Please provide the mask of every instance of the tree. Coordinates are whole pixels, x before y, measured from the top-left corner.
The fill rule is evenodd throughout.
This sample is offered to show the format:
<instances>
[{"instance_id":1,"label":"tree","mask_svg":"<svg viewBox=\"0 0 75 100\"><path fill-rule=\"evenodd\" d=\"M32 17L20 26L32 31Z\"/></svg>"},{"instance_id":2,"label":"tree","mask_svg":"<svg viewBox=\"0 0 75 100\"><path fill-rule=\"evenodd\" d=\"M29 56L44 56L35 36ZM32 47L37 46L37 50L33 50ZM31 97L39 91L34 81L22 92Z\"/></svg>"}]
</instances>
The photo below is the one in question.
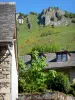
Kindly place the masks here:
<instances>
[{"instance_id":1,"label":"tree","mask_svg":"<svg viewBox=\"0 0 75 100\"><path fill-rule=\"evenodd\" d=\"M23 92L24 91L25 83L25 79L26 71L26 67L22 60L21 61L19 57L19 64L18 62L19 70L19 77L18 81L19 85L18 84L19 92Z\"/></svg>"},{"instance_id":2,"label":"tree","mask_svg":"<svg viewBox=\"0 0 75 100\"><path fill-rule=\"evenodd\" d=\"M26 66L19 58L19 92L25 93L24 92L30 93L33 92L42 92L48 90L46 89L50 89L66 93L68 93L69 89L70 89L70 85L69 81L68 76L62 73L56 72L55 70L51 70L48 72L47 73L43 71L43 68L48 65L46 64L45 59L46 58L42 57L38 58L38 56L39 52L37 51L32 51L32 60L31 65L30 67ZM71 93L72 91L74 95L74 91L72 88ZM73 86L74 88L75 90L75 85Z\"/></svg>"},{"instance_id":3,"label":"tree","mask_svg":"<svg viewBox=\"0 0 75 100\"><path fill-rule=\"evenodd\" d=\"M46 72L45 74L42 70L44 66L45 68L46 64L44 60L46 59L44 57L40 58L38 58L38 52L37 51L33 51L32 54L32 58L33 56L31 66L28 70L26 66L24 66L23 62L20 61L19 66L19 71L20 69L19 74L19 91L22 92L34 92L39 91L40 92L45 90L46 88L46 83L45 85L46 77Z\"/></svg>"},{"instance_id":4,"label":"tree","mask_svg":"<svg viewBox=\"0 0 75 100\"><path fill-rule=\"evenodd\" d=\"M30 12L31 15L37 15L37 13L35 12Z\"/></svg>"},{"instance_id":5,"label":"tree","mask_svg":"<svg viewBox=\"0 0 75 100\"><path fill-rule=\"evenodd\" d=\"M49 78L48 81L48 89L50 89L62 92L67 93L69 92L70 88L70 84L68 76L60 72L56 73L55 72L55 77Z\"/></svg>"}]
</instances>

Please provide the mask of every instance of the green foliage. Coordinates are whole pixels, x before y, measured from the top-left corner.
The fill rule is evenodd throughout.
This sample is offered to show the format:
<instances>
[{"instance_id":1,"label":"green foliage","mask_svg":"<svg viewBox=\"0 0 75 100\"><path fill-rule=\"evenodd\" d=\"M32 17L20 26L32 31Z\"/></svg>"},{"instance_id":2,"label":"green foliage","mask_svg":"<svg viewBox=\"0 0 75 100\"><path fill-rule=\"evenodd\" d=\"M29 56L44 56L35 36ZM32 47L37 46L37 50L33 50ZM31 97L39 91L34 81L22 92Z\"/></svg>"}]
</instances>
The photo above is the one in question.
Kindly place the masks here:
<instances>
[{"instance_id":1,"label":"green foliage","mask_svg":"<svg viewBox=\"0 0 75 100\"><path fill-rule=\"evenodd\" d=\"M30 12L30 14L35 15L36 15L38 14L34 12Z\"/></svg>"},{"instance_id":2,"label":"green foliage","mask_svg":"<svg viewBox=\"0 0 75 100\"><path fill-rule=\"evenodd\" d=\"M29 15L27 14L25 14L20 12L20 14L19 12L20 16L23 16L21 17L25 18Z\"/></svg>"},{"instance_id":3,"label":"green foliage","mask_svg":"<svg viewBox=\"0 0 75 100\"><path fill-rule=\"evenodd\" d=\"M72 19L72 23L75 23L75 19Z\"/></svg>"},{"instance_id":4,"label":"green foliage","mask_svg":"<svg viewBox=\"0 0 75 100\"><path fill-rule=\"evenodd\" d=\"M26 14L25 13L24 18L27 18L28 16L28 14Z\"/></svg>"},{"instance_id":5,"label":"green foliage","mask_svg":"<svg viewBox=\"0 0 75 100\"><path fill-rule=\"evenodd\" d=\"M65 10L65 15L64 16L68 18L75 18L75 14L74 13L70 13L66 11Z\"/></svg>"},{"instance_id":6,"label":"green foliage","mask_svg":"<svg viewBox=\"0 0 75 100\"><path fill-rule=\"evenodd\" d=\"M71 85L70 89L69 94L73 94L71 95L75 96L75 83L71 84Z\"/></svg>"},{"instance_id":7,"label":"green foliage","mask_svg":"<svg viewBox=\"0 0 75 100\"><path fill-rule=\"evenodd\" d=\"M28 69L24 66L21 65L23 64L20 60L19 68L20 72L19 70L19 76L20 74L19 79L19 92L38 92L36 91L40 92L44 91L46 88L46 84L45 83L46 79L46 75L42 70L44 66L45 68L46 64L44 60L46 59L43 57L39 59L38 58L38 53L39 52L35 51L32 53L33 59L32 60L31 67Z\"/></svg>"},{"instance_id":8,"label":"green foliage","mask_svg":"<svg viewBox=\"0 0 75 100\"><path fill-rule=\"evenodd\" d=\"M19 14L21 15L19 16L23 16L24 18L24 14L20 12Z\"/></svg>"},{"instance_id":9,"label":"green foliage","mask_svg":"<svg viewBox=\"0 0 75 100\"><path fill-rule=\"evenodd\" d=\"M34 47L33 47L32 51L36 50L43 53L48 52L55 52L60 50L59 46L57 44L49 43L51 44L42 45L38 45Z\"/></svg>"},{"instance_id":10,"label":"green foliage","mask_svg":"<svg viewBox=\"0 0 75 100\"><path fill-rule=\"evenodd\" d=\"M54 90L66 93L68 93L68 92L74 95L75 95L75 84L72 85L70 89L70 85L69 81L68 76L62 73L56 72L55 70L51 70L46 73L45 71L44 73L42 69L46 66L48 65L45 63L45 59L44 57L38 58L38 53L37 51L33 51L32 54L32 60L31 67L29 68L25 65L24 64L20 59L19 62L19 92L24 93L24 92L28 93L35 92L42 92L48 90L46 89Z\"/></svg>"},{"instance_id":11,"label":"green foliage","mask_svg":"<svg viewBox=\"0 0 75 100\"><path fill-rule=\"evenodd\" d=\"M50 89L62 92L67 93L68 93L70 88L70 84L69 81L68 76L67 76L62 73L57 73L55 77L49 79L48 82L48 89Z\"/></svg>"},{"instance_id":12,"label":"green foliage","mask_svg":"<svg viewBox=\"0 0 75 100\"><path fill-rule=\"evenodd\" d=\"M54 81L55 76L56 77L57 72L54 70L49 70L47 74L47 78L46 82L47 86L48 89L52 89L53 84L52 86L52 84Z\"/></svg>"},{"instance_id":13,"label":"green foliage","mask_svg":"<svg viewBox=\"0 0 75 100\"><path fill-rule=\"evenodd\" d=\"M20 60L20 57L19 60L19 65L18 63L19 69L19 77L18 81L19 85L18 84L19 89L19 93L20 92L24 91L25 84L25 80L26 72L27 69L24 63L22 63L24 62Z\"/></svg>"}]
</instances>

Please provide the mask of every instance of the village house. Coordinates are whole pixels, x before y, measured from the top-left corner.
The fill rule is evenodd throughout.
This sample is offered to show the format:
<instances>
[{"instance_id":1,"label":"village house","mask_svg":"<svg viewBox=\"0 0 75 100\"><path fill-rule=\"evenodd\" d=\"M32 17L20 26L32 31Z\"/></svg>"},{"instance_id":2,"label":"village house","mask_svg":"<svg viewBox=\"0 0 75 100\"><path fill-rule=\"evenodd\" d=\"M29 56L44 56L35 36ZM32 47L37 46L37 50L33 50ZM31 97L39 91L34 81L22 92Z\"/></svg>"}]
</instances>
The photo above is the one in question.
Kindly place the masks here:
<instances>
[{"instance_id":1,"label":"village house","mask_svg":"<svg viewBox=\"0 0 75 100\"><path fill-rule=\"evenodd\" d=\"M16 11L15 13L16 9L15 4L14 2L0 2L0 100L17 100L18 96L18 71L17 73L18 68L17 65L18 67L17 58L17 41L16 26Z\"/></svg>"},{"instance_id":2,"label":"village house","mask_svg":"<svg viewBox=\"0 0 75 100\"><path fill-rule=\"evenodd\" d=\"M65 51L59 51L61 52L52 53L48 53L40 54L40 56L43 55L46 59L47 66L43 69L43 70L47 71L53 69L60 72L65 72L63 73L68 74L71 84L73 81L74 79L75 81L75 51L69 51L71 52ZM29 65L30 67L31 59L32 59L31 55L24 55L26 56L21 56L21 58L24 62L24 63Z\"/></svg>"},{"instance_id":3,"label":"village house","mask_svg":"<svg viewBox=\"0 0 75 100\"><path fill-rule=\"evenodd\" d=\"M17 21L19 24L23 24L24 20L22 15L21 14L17 14L16 17Z\"/></svg>"}]
</instances>

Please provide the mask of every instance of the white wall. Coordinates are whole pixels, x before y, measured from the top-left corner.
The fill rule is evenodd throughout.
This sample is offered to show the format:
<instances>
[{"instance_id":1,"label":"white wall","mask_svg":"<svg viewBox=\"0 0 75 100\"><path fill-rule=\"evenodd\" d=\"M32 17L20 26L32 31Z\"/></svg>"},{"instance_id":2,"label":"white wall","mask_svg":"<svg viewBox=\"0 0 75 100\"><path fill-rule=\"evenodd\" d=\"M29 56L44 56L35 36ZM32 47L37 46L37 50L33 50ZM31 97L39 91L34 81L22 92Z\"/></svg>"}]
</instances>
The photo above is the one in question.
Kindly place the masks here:
<instances>
[{"instance_id":1,"label":"white wall","mask_svg":"<svg viewBox=\"0 0 75 100\"><path fill-rule=\"evenodd\" d=\"M70 78L71 84L75 78L75 68L71 68L70 73Z\"/></svg>"},{"instance_id":2,"label":"white wall","mask_svg":"<svg viewBox=\"0 0 75 100\"><path fill-rule=\"evenodd\" d=\"M18 99L18 77L16 65L15 54L14 49L14 45L11 46L13 47L9 47L9 48L11 55L12 59L10 60L12 60L11 71L11 93L10 100L16 100L17 97Z\"/></svg>"},{"instance_id":3,"label":"white wall","mask_svg":"<svg viewBox=\"0 0 75 100\"><path fill-rule=\"evenodd\" d=\"M18 19L18 23L21 24L23 24L23 19Z\"/></svg>"}]
</instances>

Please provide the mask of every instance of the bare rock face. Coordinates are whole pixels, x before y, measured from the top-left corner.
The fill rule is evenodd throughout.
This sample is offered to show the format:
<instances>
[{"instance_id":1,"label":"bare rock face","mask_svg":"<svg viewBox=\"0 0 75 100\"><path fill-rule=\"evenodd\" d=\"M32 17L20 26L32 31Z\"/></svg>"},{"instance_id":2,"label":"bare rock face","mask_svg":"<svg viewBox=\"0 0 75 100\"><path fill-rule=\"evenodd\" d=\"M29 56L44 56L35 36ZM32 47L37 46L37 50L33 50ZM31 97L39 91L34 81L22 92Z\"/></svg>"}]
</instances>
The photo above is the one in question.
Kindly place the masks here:
<instances>
[{"instance_id":1,"label":"bare rock face","mask_svg":"<svg viewBox=\"0 0 75 100\"><path fill-rule=\"evenodd\" d=\"M48 9L43 9L42 13L41 14L41 21L43 25L47 26L48 25L52 25L56 26L61 25L67 25L72 21L64 16L65 15L65 11L59 10L61 9L53 8L49 7Z\"/></svg>"}]
</instances>

